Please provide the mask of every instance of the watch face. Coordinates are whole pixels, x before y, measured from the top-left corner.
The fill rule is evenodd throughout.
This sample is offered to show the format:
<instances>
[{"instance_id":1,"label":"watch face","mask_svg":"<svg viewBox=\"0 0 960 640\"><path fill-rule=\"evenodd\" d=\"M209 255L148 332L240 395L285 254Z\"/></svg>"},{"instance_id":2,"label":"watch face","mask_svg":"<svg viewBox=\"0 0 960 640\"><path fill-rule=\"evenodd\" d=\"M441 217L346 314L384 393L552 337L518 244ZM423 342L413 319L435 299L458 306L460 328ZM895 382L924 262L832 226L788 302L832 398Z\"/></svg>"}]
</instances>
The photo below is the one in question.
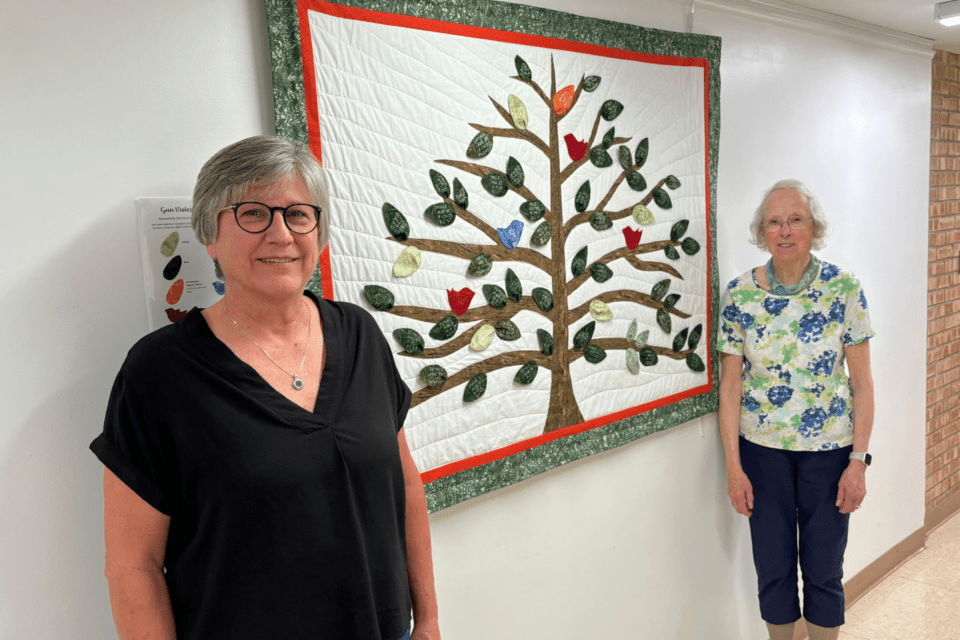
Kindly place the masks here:
<instances>
[{"instance_id":1,"label":"watch face","mask_svg":"<svg viewBox=\"0 0 960 640\"><path fill-rule=\"evenodd\" d=\"M870 453L866 453L865 456L864 461L867 466L869 466L872 462L872 456Z\"/></svg>"}]
</instances>

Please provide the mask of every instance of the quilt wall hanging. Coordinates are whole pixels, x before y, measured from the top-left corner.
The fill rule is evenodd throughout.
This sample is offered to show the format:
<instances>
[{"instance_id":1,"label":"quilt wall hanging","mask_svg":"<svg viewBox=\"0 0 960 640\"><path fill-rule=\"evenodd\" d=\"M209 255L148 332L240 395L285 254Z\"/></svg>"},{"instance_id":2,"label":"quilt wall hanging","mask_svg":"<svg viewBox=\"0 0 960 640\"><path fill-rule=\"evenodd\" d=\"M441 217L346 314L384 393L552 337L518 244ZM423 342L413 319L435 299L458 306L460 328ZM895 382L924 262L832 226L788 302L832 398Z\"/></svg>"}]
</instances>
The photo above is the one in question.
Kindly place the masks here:
<instances>
[{"instance_id":1,"label":"quilt wall hanging","mask_svg":"<svg viewBox=\"0 0 960 640\"><path fill-rule=\"evenodd\" d=\"M715 243L715 194L719 124L719 38L654 30L509 3L469 0L267 0L278 134L308 143L327 169L331 192L331 240L311 287L327 298L356 303L371 311L393 349L398 369L414 395L405 426L407 439L423 477L431 512L717 410L718 365L713 354L718 292Z\"/></svg>"}]
</instances>

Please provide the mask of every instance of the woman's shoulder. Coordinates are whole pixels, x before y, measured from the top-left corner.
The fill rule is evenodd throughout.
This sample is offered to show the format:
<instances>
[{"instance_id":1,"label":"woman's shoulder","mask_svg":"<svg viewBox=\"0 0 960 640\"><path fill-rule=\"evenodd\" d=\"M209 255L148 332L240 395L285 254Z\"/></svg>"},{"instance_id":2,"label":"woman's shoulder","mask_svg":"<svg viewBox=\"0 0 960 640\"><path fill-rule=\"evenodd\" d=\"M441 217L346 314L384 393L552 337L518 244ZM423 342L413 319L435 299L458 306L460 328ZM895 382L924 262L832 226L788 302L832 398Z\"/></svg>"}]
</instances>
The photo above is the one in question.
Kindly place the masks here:
<instances>
[{"instance_id":1,"label":"woman's shoulder","mask_svg":"<svg viewBox=\"0 0 960 640\"><path fill-rule=\"evenodd\" d=\"M825 260L821 260L820 267L820 273L817 281L822 285L838 287L844 289L854 289L860 287L860 281L853 271L842 267Z\"/></svg>"},{"instance_id":2,"label":"woman's shoulder","mask_svg":"<svg viewBox=\"0 0 960 640\"><path fill-rule=\"evenodd\" d=\"M748 288L753 289L757 288L754 280L753 273L755 269L752 268L733 279L728 283L726 288L731 291Z\"/></svg>"},{"instance_id":3,"label":"woman's shoulder","mask_svg":"<svg viewBox=\"0 0 960 640\"><path fill-rule=\"evenodd\" d=\"M177 322L157 329L141 337L129 350L120 372L133 379L145 376L152 378L161 375L178 360L178 354L182 353L189 336L197 334L199 323L204 323L200 309L194 307L186 316Z\"/></svg>"},{"instance_id":4,"label":"woman's shoulder","mask_svg":"<svg viewBox=\"0 0 960 640\"><path fill-rule=\"evenodd\" d=\"M337 322L344 330L365 332L372 331L381 332L379 326L376 321L368 310L357 304L341 300L330 300L316 296L307 290L306 294L314 300L317 305L323 312L325 321L332 320Z\"/></svg>"}]
</instances>

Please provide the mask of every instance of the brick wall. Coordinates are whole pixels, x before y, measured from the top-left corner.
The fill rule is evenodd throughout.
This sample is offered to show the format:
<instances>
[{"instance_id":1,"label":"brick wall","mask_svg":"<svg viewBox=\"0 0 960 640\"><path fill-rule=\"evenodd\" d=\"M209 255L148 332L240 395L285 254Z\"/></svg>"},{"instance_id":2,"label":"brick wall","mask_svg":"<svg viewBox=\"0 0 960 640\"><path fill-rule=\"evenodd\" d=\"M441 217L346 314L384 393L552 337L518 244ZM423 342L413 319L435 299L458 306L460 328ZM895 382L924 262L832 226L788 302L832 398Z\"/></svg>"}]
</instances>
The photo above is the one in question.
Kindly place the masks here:
<instances>
[{"instance_id":1,"label":"brick wall","mask_svg":"<svg viewBox=\"0 0 960 640\"><path fill-rule=\"evenodd\" d=\"M960 490L960 265L957 260L960 249L960 55L937 50L933 60L928 276L928 309L926 433L926 510L930 510Z\"/></svg>"}]
</instances>

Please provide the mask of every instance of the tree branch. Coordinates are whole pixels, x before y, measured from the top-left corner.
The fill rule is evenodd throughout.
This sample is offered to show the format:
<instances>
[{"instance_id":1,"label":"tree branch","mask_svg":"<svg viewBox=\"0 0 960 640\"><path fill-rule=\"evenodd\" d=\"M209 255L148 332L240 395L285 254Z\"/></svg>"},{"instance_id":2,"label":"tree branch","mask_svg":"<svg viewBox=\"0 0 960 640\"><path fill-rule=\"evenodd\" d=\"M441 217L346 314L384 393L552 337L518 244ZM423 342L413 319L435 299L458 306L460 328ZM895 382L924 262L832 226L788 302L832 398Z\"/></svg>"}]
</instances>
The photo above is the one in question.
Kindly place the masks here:
<instances>
[{"instance_id":1,"label":"tree branch","mask_svg":"<svg viewBox=\"0 0 960 640\"><path fill-rule=\"evenodd\" d=\"M494 245L469 244L433 239L409 238L403 242L391 237L385 239L407 246L414 246L419 249L460 258L470 261L477 255L481 253L488 253L494 260L524 262L546 273L550 274L550 260L542 254L534 250L526 248L508 249L500 244Z\"/></svg>"},{"instance_id":2,"label":"tree branch","mask_svg":"<svg viewBox=\"0 0 960 640\"><path fill-rule=\"evenodd\" d=\"M471 123L470 126L479 131L484 131L493 136L524 139L528 141L541 150L544 154L549 155L549 147L544 141L531 131L527 129L522 130L517 128L509 112L490 96L491 101L497 110L507 123L511 125L510 129L487 127L480 125Z\"/></svg>"},{"instance_id":3,"label":"tree branch","mask_svg":"<svg viewBox=\"0 0 960 640\"><path fill-rule=\"evenodd\" d=\"M535 91L542 99L547 106L552 109L552 103L551 101L537 83L531 79L530 81L525 81L519 76L511 76L511 79L515 79L526 84L535 90Z\"/></svg>"},{"instance_id":4,"label":"tree branch","mask_svg":"<svg viewBox=\"0 0 960 640\"><path fill-rule=\"evenodd\" d=\"M520 366L532 360L537 362L540 367L552 370L552 357L545 356L539 351L513 351L496 355L467 367L450 376L442 387L438 389L427 387L420 389L413 394L411 402L411 408L427 400L468 381L474 376L480 373L487 373L511 366Z\"/></svg>"},{"instance_id":5,"label":"tree branch","mask_svg":"<svg viewBox=\"0 0 960 640\"><path fill-rule=\"evenodd\" d=\"M498 173L505 174L505 172L493 168L478 164L459 161L442 159L435 162L453 167L482 178L487 175L493 173ZM507 180L508 185L510 190L513 191L525 199L525 201L537 199L535 195L525 186L518 189L511 183ZM546 212L549 213L549 208Z\"/></svg>"},{"instance_id":6,"label":"tree branch","mask_svg":"<svg viewBox=\"0 0 960 640\"><path fill-rule=\"evenodd\" d=\"M637 270L642 271L658 271L667 273L680 279L684 279L682 275L673 267L669 264L658 262L642 261L634 255L629 255L624 259Z\"/></svg>"},{"instance_id":7,"label":"tree branch","mask_svg":"<svg viewBox=\"0 0 960 640\"><path fill-rule=\"evenodd\" d=\"M663 250L667 245L679 246L681 241L675 241L663 240L639 245L634 249L622 247L610 252L599 258L586 267L583 273L567 282L567 294L569 295L575 291L590 277L590 266L596 263L607 264L622 257L628 260L632 258L642 265L650 263L644 263L635 257L638 253L648 253ZM642 268L631 262L631 265L640 270L649 271L657 270L664 271L683 279L682 275L668 265L660 263L664 268Z\"/></svg>"},{"instance_id":8,"label":"tree branch","mask_svg":"<svg viewBox=\"0 0 960 640\"><path fill-rule=\"evenodd\" d=\"M484 306L469 308L465 313L458 317L459 323L480 321L487 323L495 323L500 320L510 319L522 310L531 311L553 320L557 312L555 308L549 312L542 312L530 296L523 296L518 304L509 300L503 309L496 309L486 304ZM396 305L386 313L417 320L434 323L438 322L446 316L451 315L452 311L414 306ZM421 355L412 357L432 357Z\"/></svg>"},{"instance_id":9,"label":"tree branch","mask_svg":"<svg viewBox=\"0 0 960 640\"><path fill-rule=\"evenodd\" d=\"M632 348L636 349L635 342L620 338L599 338L590 340L590 344L595 344L606 351L617 350L625 350L628 348ZM676 352L669 347L665 347L646 345L659 355L671 358L677 360L684 360L688 354L696 351L692 349ZM583 356L583 349L570 349L570 361L572 362Z\"/></svg>"},{"instance_id":10,"label":"tree branch","mask_svg":"<svg viewBox=\"0 0 960 640\"><path fill-rule=\"evenodd\" d=\"M658 309L665 308L662 301L656 301L648 294L632 290L616 290L604 292L592 298L590 302L585 303L574 309L569 310L567 314L567 323L570 325L589 312L589 303L595 300L600 300L606 303L627 301L637 303L651 308ZM675 308L669 308L667 312L683 319L691 317L690 314L680 311Z\"/></svg>"},{"instance_id":11,"label":"tree branch","mask_svg":"<svg viewBox=\"0 0 960 640\"><path fill-rule=\"evenodd\" d=\"M616 212L606 212L611 220L617 220L630 216L634 207L641 204L645 206L653 199L652 192L661 187L666 183L664 178L645 196L635 204ZM596 209L585 211L570 218L565 224L563 229L564 237L568 237L569 233L576 227L587 222L592 214L597 210L602 210L601 206Z\"/></svg>"}]
</instances>

